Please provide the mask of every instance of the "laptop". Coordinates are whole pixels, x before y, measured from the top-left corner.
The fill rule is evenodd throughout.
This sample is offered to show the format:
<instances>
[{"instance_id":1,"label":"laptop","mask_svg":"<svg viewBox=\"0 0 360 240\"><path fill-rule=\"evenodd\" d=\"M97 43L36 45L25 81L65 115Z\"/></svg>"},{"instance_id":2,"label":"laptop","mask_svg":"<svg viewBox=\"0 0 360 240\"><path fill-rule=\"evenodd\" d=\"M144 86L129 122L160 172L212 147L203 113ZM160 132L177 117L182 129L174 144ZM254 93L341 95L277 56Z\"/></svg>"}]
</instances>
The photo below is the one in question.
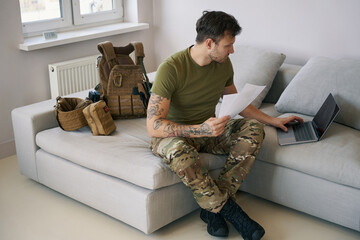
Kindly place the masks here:
<instances>
[{"instance_id":1,"label":"laptop","mask_svg":"<svg viewBox=\"0 0 360 240\"><path fill-rule=\"evenodd\" d=\"M287 145L304 143L313 142L321 140L327 130L338 114L340 109L335 100L332 94L330 93L323 104L314 117L312 121L305 122L303 123L289 124L287 133L280 129L277 129L277 132L279 145Z\"/></svg>"}]
</instances>

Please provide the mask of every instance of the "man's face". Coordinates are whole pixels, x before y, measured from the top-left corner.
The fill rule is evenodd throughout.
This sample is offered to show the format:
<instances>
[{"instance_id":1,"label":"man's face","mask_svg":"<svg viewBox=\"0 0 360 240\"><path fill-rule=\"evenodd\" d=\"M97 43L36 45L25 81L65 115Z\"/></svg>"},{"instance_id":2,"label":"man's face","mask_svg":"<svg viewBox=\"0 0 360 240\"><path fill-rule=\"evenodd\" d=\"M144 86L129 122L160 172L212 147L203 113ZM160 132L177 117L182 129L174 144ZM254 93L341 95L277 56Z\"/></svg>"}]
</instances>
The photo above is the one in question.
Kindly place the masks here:
<instances>
[{"instance_id":1,"label":"man's face","mask_svg":"<svg viewBox=\"0 0 360 240\"><path fill-rule=\"evenodd\" d=\"M213 42L213 46L209 54L210 59L213 61L220 63L224 63L227 59L229 55L230 54L234 53L234 50L233 45L235 42L235 37L234 37L230 34L225 34L223 38L216 44L217 43Z\"/></svg>"}]
</instances>

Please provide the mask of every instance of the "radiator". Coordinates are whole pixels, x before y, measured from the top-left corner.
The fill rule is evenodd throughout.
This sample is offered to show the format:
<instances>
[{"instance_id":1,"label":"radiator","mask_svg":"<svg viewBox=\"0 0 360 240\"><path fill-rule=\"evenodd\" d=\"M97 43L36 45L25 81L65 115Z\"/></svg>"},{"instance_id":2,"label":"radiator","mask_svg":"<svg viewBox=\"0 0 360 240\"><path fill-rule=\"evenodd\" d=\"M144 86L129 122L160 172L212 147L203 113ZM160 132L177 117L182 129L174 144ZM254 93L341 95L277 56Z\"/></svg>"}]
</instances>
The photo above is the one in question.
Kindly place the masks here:
<instances>
[{"instance_id":1,"label":"radiator","mask_svg":"<svg viewBox=\"0 0 360 240\"><path fill-rule=\"evenodd\" d=\"M76 92L89 89L93 89L99 82L99 78L97 70L97 57L100 55L95 55L87 57L80 58L67 61L49 64L49 72L50 82L51 98L54 99L58 96L62 96Z\"/></svg>"}]
</instances>

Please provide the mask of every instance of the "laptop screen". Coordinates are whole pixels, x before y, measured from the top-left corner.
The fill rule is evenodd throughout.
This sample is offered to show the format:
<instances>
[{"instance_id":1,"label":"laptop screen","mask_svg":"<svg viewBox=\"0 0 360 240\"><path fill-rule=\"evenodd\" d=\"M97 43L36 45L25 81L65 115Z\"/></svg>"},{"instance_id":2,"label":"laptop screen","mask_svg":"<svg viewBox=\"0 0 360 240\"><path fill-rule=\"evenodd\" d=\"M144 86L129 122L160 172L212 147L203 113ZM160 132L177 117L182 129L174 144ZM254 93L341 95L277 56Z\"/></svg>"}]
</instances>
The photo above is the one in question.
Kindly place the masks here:
<instances>
[{"instance_id":1,"label":"laptop screen","mask_svg":"<svg viewBox=\"0 0 360 240\"><path fill-rule=\"evenodd\" d=\"M335 100L331 92L319 110L316 114L313 120L313 122L316 128L317 133L319 138L320 139L331 123L339 112L339 108L335 101Z\"/></svg>"}]
</instances>

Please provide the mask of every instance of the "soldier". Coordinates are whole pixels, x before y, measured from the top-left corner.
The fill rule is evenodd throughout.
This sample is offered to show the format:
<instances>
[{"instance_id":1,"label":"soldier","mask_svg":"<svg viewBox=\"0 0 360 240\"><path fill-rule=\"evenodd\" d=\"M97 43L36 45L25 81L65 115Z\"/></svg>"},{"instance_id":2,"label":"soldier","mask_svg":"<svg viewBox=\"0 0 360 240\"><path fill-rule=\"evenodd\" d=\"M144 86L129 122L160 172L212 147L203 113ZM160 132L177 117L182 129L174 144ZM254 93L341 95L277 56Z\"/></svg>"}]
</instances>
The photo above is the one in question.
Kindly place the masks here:
<instances>
[{"instance_id":1,"label":"soldier","mask_svg":"<svg viewBox=\"0 0 360 240\"><path fill-rule=\"evenodd\" d=\"M234 52L233 46L236 36L241 32L241 28L234 17L223 12L211 12L205 11L196 24L197 37L194 45L169 57L158 68L147 111L147 127L151 140L150 147L153 153L161 158L192 192L195 199L202 209L200 215L201 219L207 223L207 232L214 236L228 236L227 220L237 229L244 239L254 240L259 239L264 235L265 231L260 225L249 217L234 200L235 194L249 172L260 149L264 136L263 123L278 127L286 131L285 124L291 121L303 121L295 116L284 118L272 118L251 105L246 108L240 113L244 118L230 121L230 116L215 118L215 107L222 95L237 93L236 87L233 82L233 68L228 56ZM226 163L216 181L210 177L207 170L201 165L198 152L206 152L214 154L227 154Z\"/></svg>"}]
</instances>

